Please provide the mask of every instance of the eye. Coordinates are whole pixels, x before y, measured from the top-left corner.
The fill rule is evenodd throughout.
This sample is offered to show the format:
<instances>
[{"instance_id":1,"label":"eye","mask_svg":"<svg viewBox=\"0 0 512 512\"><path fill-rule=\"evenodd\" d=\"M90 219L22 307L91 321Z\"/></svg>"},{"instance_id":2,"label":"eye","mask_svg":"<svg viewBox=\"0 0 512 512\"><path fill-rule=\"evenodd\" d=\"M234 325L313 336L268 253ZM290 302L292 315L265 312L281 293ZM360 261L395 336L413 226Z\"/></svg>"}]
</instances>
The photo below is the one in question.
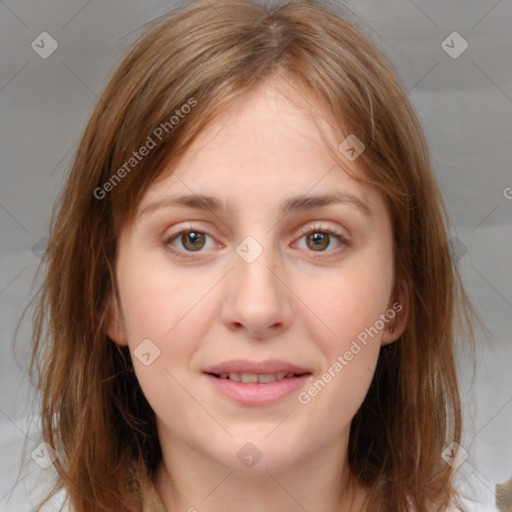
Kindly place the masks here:
<instances>
[{"instance_id":1,"label":"eye","mask_svg":"<svg viewBox=\"0 0 512 512\"><path fill-rule=\"evenodd\" d=\"M169 235L164 239L164 243L171 251L179 256L187 257L187 255L182 253L194 253L201 252L204 248L208 249L220 245L215 243L212 237L205 232L204 229L197 226L190 225L174 234ZM206 243L209 238L211 241L209 248ZM181 247L176 247L177 245L181 245Z\"/></svg>"},{"instance_id":2,"label":"eye","mask_svg":"<svg viewBox=\"0 0 512 512\"><path fill-rule=\"evenodd\" d=\"M222 247L201 227L190 225L164 238L164 245L176 255L185 258L193 258L195 253L200 253L204 249L210 249L216 247ZM309 252L336 254L345 247L350 245L349 241L342 233L327 227L319 225L309 226L298 231L300 236L299 240L305 238L306 248ZM317 257L325 257L322 253L314 256ZM209 247L207 243L209 238L210 242ZM331 245L335 245L334 249Z\"/></svg>"},{"instance_id":3,"label":"eye","mask_svg":"<svg viewBox=\"0 0 512 512\"><path fill-rule=\"evenodd\" d=\"M332 229L318 225L314 225L314 226L301 229L299 233L302 237L300 239L305 238L306 248L313 252L326 253L324 252L333 253L337 253L339 249L349 245L349 241L347 239L342 233ZM335 245L334 249L332 249L333 241ZM332 248L327 251L328 247Z\"/></svg>"}]
</instances>

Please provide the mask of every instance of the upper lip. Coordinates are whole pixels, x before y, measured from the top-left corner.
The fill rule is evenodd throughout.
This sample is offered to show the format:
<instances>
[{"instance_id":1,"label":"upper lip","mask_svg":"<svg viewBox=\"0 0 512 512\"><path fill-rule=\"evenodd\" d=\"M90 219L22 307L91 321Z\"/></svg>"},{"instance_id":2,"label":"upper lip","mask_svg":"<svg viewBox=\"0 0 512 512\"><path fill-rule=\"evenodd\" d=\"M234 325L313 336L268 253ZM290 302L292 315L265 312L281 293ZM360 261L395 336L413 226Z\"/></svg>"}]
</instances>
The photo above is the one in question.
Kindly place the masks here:
<instances>
[{"instance_id":1,"label":"upper lip","mask_svg":"<svg viewBox=\"0 0 512 512\"><path fill-rule=\"evenodd\" d=\"M311 373L309 369L301 366L280 360L272 360L260 361L258 362L238 359L224 362L210 367L203 371L206 373L214 374L229 373L245 373L263 375L267 374L288 373L300 374Z\"/></svg>"}]
</instances>

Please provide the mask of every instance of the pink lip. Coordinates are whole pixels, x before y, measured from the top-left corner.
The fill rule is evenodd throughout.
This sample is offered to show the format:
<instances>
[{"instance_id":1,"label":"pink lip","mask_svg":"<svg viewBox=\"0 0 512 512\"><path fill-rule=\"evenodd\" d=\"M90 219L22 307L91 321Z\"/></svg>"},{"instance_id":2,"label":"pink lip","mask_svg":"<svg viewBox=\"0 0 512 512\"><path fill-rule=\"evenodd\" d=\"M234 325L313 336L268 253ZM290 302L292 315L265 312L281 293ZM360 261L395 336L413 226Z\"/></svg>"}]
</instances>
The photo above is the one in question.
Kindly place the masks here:
<instances>
[{"instance_id":1,"label":"pink lip","mask_svg":"<svg viewBox=\"0 0 512 512\"><path fill-rule=\"evenodd\" d=\"M204 373L216 390L231 399L243 405L267 405L278 401L303 387L305 382L312 374L308 369L292 364L277 360L272 360L260 362L253 362L242 360L234 360L208 368ZM287 373L296 373L295 377L287 377L278 381L264 384L258 383L244 383L216 377L212 374L228 373L240 373L266 374Z\"/></svg>"},{"instance_id":2,"label":"pink lip","mask_svg":"<svg viewBox=\"0 0 512 512\"><path fill-rule=\"evenodd\" d=\"M283 373L294 373L298 374L309 373L312 372L307 368L296 365L280 360L271 360L256 362L245 360L232 360L207 368L203 373L213 373L217 374L234 372L239 373L268 374Z\"/></svg>"}]
</instances>

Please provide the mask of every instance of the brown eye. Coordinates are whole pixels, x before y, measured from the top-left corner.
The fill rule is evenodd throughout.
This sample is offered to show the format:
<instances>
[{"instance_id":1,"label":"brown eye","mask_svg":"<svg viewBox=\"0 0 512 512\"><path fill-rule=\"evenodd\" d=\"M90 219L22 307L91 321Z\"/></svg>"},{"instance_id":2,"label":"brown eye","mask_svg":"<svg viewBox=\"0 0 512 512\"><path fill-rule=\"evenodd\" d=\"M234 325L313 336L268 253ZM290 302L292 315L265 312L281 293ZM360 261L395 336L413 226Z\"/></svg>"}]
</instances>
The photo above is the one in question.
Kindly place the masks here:
<instances>
[{"instance_id":1,"label":"brown eye","mask_svg":"<svg viewBox=\"0 0 512 512\"><path fill-rule=\"evenodd\" d=\"M299 234L301 235L297 244L300 248L311 253L317 253L314 257L327 257L336 255L345 249L350 245L349 241L342 233L320 225L317 225L301 229Z\"/></svg>"},{"instance_id":2,"label":"brown eye","mask_svg":"<svg viewBox=\"0 0 512 512\"><path fill-rule=\"evenodd\" d=\"M203 253L212 248L219 247L212 236L208 234L201 228L191 225L169 236L164 237L163 242L166 247L177 256L190 257Z\"/></svg>"},{"instance_id":3,"label":"brown eye","mask_svg":"<svg viewBox=\"0 0 512 512\"><path fill-rule=\"evenodd\" d=\"M330 239L330 234L323 232L313 232L313 233L306 235L306 243L309 248L315 251L322 251L326 249L329 245Z\"/></svg>"},{"instance_id":4,"label":"brown eye","mask_svg":"<svg viewBox=\"0 0 512 512\"><path fill-rule=\"evenodd\" d=\"M202 249L205 243L205 234L203 233L191 231L192 232L186 232L181 234L181 241L185 249L189 251L196 251Z\"/></svg>"}]
</instances>

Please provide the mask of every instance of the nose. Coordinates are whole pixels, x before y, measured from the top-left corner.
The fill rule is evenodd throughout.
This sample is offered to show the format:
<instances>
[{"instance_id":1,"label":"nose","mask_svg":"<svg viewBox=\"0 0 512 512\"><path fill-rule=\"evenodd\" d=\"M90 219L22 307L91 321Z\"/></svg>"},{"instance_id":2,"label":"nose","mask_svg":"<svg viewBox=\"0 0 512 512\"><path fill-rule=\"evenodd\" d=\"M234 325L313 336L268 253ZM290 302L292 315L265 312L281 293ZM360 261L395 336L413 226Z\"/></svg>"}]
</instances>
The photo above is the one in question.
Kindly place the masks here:
<instances>
[{"instance_id":1,"label":"nose","mask_svg":"<svg viewBox=\"0 0 512 512\"><path fill-rule=\"evenodd\" d=\"M221 312L221 319L230 331L237 331L255 339L268 339L276 336L288 329L292 321L292 294L279 274L278 267L271 252L266 250L255 261L248 263L236 254L234 256L234 269L228 274Z\"/></svg>"}]
</instances>

